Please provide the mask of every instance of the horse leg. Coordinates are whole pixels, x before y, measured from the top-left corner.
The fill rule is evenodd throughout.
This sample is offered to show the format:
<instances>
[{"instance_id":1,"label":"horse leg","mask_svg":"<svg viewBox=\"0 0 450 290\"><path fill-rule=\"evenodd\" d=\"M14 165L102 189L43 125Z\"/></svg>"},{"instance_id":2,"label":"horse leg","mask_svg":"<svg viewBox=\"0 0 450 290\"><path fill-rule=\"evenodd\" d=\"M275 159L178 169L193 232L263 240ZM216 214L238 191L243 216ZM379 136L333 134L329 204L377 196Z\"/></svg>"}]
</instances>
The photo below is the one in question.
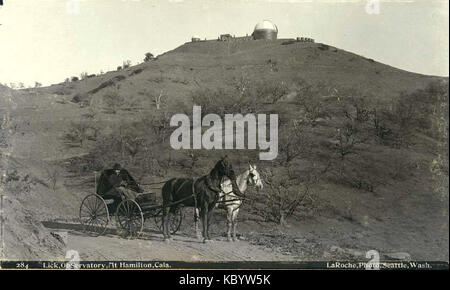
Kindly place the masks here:
<instances>
[{"instance_id":1,"label":"horse leg","mask_svg":"<svg viewBox=\"0 0 450 290\"><path fill-rule=\"evenodd\" d=\"M198 210L198 208L194 208L194 225L197 239L199 239L200 241L201 237L200 232L198 226L198 222L200 218L199 208Z\"/></svg>"},{"instance_id":2,"label":"horse leg","mask_svg":"<svg viewBox=\"0 0 450 290\"><path fill-rule=\"evenodd\" d=\"M202 208L200 212L201 217L202 221L202 229L203 241L205 244L208 240L207 230L208 216L208 207L202 206Z\"/></svg>"},{"instance_id":3,"label":"horse leg","mask_svg":"<svg viewBox=\"0 0 450 290\"><path fill-rule=\"evenodd\" d=\"M210 236L209 235L209 229L212 218L213 210L214 210L214 206L210 208L208 208L207 217L207 224L206 222L207 226L206 231L207 239L210 240L211 240Z\"/></svg>"},{"instance_id":4,"label":"horse leg","mask_svg":"<svg viewBox=\"0 0 450 290\"><path fill-rule=\"evenodd\" d=\"M233 241L236 241L236 231L237 221L237 217L239 210L238 208L237 208L233 210L232 215L233 234Z\"/></svg>"},{"instance_id":5,"label":"horse leg","mask_svg":"<svg viewBox=\"0 0 450 290\"><path fill-rule=\"evenodd\" d=\"M233 211L231 206L228 206L227 209L227 241L231 242L231 237L232 223Z\"/></svg>"}]
</instances>

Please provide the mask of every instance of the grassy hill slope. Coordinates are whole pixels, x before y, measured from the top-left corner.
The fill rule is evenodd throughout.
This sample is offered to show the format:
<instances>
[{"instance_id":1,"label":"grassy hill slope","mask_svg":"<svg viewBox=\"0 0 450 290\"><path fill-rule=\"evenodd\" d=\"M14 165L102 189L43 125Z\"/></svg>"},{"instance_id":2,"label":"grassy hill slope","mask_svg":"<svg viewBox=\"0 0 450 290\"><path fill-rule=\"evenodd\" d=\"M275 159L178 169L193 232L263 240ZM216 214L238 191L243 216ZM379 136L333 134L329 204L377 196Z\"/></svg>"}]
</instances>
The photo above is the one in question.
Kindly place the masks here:
<instances>
[{"instance_id":1,"label":"grassy hill slope","mask_svg":"<svg viewBox=\"0 0 450 290\"><path fill-rule=\"evenodd\" d=\"M72 96L79 94L82 99L91 98L103 93L108 88L114 85L120 85L119 92L123 92L127 99L134 98L145 89L151 93L157 94L162 90L172 99L186 99L190 91L199 87L227 87L235 80L244 76L251 79L281 81L288 83L301 79L313 84L321 82L343 86L360 88L363 92L370 92L376 94L378 98L393 98L401 91L411 91L423 87L432 80L440 78L412 73L391 67L372 60L325 44L297 42L286 39L274 41L251 41L229 42L211 41L187 43L158 57L157 60L144 63L119 71L111 72L81 81L54 85L40 90L45 92Z\"/></svg>"}]
</instances>

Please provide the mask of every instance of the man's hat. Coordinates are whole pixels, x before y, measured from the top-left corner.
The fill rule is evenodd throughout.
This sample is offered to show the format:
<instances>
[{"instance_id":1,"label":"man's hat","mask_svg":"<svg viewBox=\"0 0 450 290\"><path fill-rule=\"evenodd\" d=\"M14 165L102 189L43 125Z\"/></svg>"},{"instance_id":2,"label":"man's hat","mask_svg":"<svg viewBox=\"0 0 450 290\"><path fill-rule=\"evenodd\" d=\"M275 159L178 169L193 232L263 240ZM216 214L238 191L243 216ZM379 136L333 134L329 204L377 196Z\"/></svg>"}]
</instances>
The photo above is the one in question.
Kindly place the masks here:
<instances>
[{"instance_id":1,"label":"man's hat","mask_svg":"<svg viewBox=\"0 0 450 290\"><path fill-rule=\"evenodd\" d=\"M114 170L120 170L121 169L121 165L119 163L115 163L113 167Z\"/></svg>"}]
</instances>

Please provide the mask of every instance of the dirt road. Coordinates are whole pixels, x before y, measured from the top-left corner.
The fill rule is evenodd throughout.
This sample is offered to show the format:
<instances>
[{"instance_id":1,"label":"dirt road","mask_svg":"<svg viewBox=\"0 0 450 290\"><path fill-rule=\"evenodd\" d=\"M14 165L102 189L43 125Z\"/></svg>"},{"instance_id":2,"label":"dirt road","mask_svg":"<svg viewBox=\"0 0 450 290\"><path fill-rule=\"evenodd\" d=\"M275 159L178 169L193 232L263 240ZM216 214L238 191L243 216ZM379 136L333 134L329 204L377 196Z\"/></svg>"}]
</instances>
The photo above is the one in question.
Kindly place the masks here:
<instances>
[{"instance_id":1,"label":"dirt road","mask_svg":"<svg viewBox=\"0 0 450 290\"><path fill-rule=\"evenodd\" d=\"M268 248L251 244L247 241L241 240L234 242L229 242L223 237L215 237L212 241L205 243L191 235L183 233L177 234L173 236L173 240L169 242L164 241L161 234L154 231L145 231L140 238L123 238L113 229L109 230L102 236L96 237L92 237L84 233L80 229L81 225L74 225L59 223L46 223L46 227L55 234L61 237L66 245L66 250L74 250L78 251L81 260L88 261L123 260L143 260L150 261L154 260L173 261L292 261L293 257L274 251Z\"/></svg>"}]
</instances>

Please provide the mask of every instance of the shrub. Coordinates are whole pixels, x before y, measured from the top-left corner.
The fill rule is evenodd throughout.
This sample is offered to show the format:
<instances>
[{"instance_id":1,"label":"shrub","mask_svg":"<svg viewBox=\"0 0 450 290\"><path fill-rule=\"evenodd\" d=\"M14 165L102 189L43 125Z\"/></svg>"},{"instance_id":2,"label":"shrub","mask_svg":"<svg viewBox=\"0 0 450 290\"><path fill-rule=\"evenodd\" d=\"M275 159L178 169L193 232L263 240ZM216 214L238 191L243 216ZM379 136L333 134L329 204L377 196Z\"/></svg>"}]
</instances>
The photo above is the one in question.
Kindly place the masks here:
<instances>
[{"instance_id":1,"label":"shrub","mask_svg":"<svg viewBox=\"0 0 450 290\"><path fill-rule=\"evenodd\" d=\"M83 80L84 80L88 77L88 73L86 72L82 72L80 75L80 79Z\"/></svg>"},{"instance_id":2,"label":"shrub","mask_svg":"<svg viewBox=\"0 0 450 290\"><path fill-rule=\"evenodd\" d=\"M140 69L133 70L130 74L130 76L139 74L143 72L145 70L142 68L138 68Z\"/></svg>"},{"instance_id":3,"label":"shrub","mask_svg":"<svg viewBox=\"0 0 450 290\"><path fill-rule=\"evenodd\" d=\"M296 40L290 40L282 42L282 45L288 45L296 43Z\"/></svg>"},{"instance_id":4,"label":"shrub","mask_svg":"<svg viewBox=\"0 0 450 290\"><path fill-rule=\"evenodd\" d=\"M152 53L148 52L145 54L144 62L147 62L154 59L154 55Z\"/></svg>"},{"instance_id":5,"label":"shrub","mask_svg":"<svg viewBox=\"0 0 450 290\"><path fill-rule=\"evenodd\" d=\"M222 115L229 113L234 114L239 113L244 114L257 112L258 104L256 96L246 91L242 92L242 93L236 90L229 90L221 88L213 89L206 88L197 90L192 93L193 104L202 106L202 111L205 115L210 113Z\"/></svg>"},{"instance_id":6,"label":"shrub","mask_svg":"<svg viewBox=\"0 0 450 290\"><path fill-rule=\"evenodd\" d=\"M391 137L393 132L388 123L389 115L386 109L380 105L377 105L372 107L370 111L370 115L373 127L373 130L378 142L382 144L387 144Z\"/></svg>"},{"instance_id":7,"label":"shrub","mask_svg":"<svg viewBox=\"0 0 450 290\"><path fill-rule=\"evenodd\" d=\"M389 161L390 161L389 172L390 177L395 180L404 180L408 178L412 173L412 165L408 155L407 152L403 151L398 151L393 153L391 157Z\"/></svg>"},{"instance_id":8,"label":"shrub","mask_svg":"<svg viewBox=\"0 0 450 290\"><path fill-rule=\"evenodd\" d=\"M313 147L311 135L311 123L304 119L297 119L291 121L284 126L283 127L280 133L280 140L279 145L280 149L280 153L284 156L283 163L287 164L299 157L306 156L310 154Z\"/></svg>"},{"instance_id":9,"label":"shrub","mask_svg":"<svg viewBox=\"0 0 450 290\"><path fill-rule=\"evenodd\" d=\"M283 97L288 94L289 91L287 86L286 83L282 82L268 81L264 81L256 85L256 93L257 97L265 102L269 102L267 103L273 104L277 102Z\"/></svg>"},{"instance_id":10,"label":"shrub","mask_svg":"<svg viewBox=\"0 0 450 290\"><path fill-rule=\"evenodd\" d=\"M305 175L303 180L298 180L288 168L277 168L277 170L269 169L261 172L264 181L267 189L263 192L258 194L259 198L263 200L263 206L254 204L253 209L257 215L261 216L266 221L273 221L283 226L287 224L287 219L295 214L299 207L309 201L313 200L312 196L314 193L312 189L317 180L317 176L315 171L310 171L310 174Z\"/></svg>"},{"instance_id":11,"label":"shrub","mask_svg":"<svg viewBox=\"0 0 450 290\"><path fill-rule=\"evenodd\" d=\"M296 85L296 93L297 91L296 101L300 106L303 110L304 118L310 122L312 126L316 126L316 120L319 118L324 118L329 117L325 103L323 100L323 98L329 95L328 89L324 84L320 83L314 86L309 84L302 80L299 80Z\"/></svg>"},{"instance_id":12,"label":"shrub","mask_svg":"<svg viewBox=\"0 0 450 290\"><path fill-rule=\"evenodd\" d=\"M157 158L161 158L161 151L158 150L158 146L161 146L161 139L165 139L164 128L170 129L168 127L160 128L157 123L152 121L162 119L155 115L154 119L150 117L140 122L132 123L123 123L112 126L111 130L107 132L103 131L96 138L96 142L90 147L88 155L74 161L72 170L76 172L83 173L90 170L94 170L98 171L110 166L114 162L118 162L130 169L136 169L135 172L141 173L141 177L145 175L154 175L161 176L165 174L165 170Z\"/></svg>"},{"instance_id":13,"label":"shrub","mask_svg":"<svg viewBox=\"0 0 450 290\"><path fill-rule=\"evenodd\" d=\"M126 77L122 75L119 75L114 77L109 80L102 83L97 87L88 92L90 93L88 94L94 94L105 88L112 86L118 82L125 79Z\"/></svg>"},{"instance_id":14,"label":"shrub","mask_svg":"<svg viewBox=\"0 0 450 290\"><path fill-rule=\"evenodd\" d=\"M102 100L108 112L113 114L117 113L117 111L120 107L124 105L125 101L125 99L119 94L117 90L110 90L106 92L102 95Z\"/></svg>"},{"instance_id":15,"label":"shrub","mask_svg":"<svg viewBox=\"0 0 450 290\"><path fill-rule=\"evenodd\" d=\"M125 60L127 61L123 61L123 63L122 68L125 69L130 67L131 65L131 61L129 60Z\"/></svg>"},{"instance_id":16,"label":"shrub","mask_svg":"<svg viewBox=\"0 0 450 290\"><path fill-rule=\"evenodd\" d=\"M329 50L329 46L325 44L320 44L318 47L318 49L325 51Z\"/></svg>"},{"instance_id":17,"label":"shrub","mask_svg":"<svg viewBox=\"0 0 450 290\"><path fill-rule=\"evenodd\" d=\"M146 127L151 129L152 135L155 140L154 141L160 144L164 144L169 133L172 129L172 127L170 127L170 121L171 115L166 111L159 111L156 114L151 116L151 117L144 120L144 124L146 124Z\"/></svg>"},{"instance_id":18,"label":"shrub","mask_svg":"<svg viewBox=\"0 0 450 290\"><path fill-rule=\"evenodd\" d=\"M358 124L353 121L348 120L344 120L340 128L336 129L335 137L337 141L335 145L336 145L336 151L339 157L343 160L347 155L356 153L356 145L363 143L367 139L365 135L363 130L358 126Z\"/></svg>"},{"instance_id":19,"label":"shrub","mask_svg":"<svg viewBox=\"0 0 450 290\"><path fill-rule=\"evenodd\" d=\"M47 174L47 179L53 191L55 191L57 183L59 179L60 175L60 169L57 168L50 165L47 165L45 168L46 176Z\"/></svg>"},{"instance_id":20,"label":"shrub","mask_svg":"<svg viewBox=\"0 0 450 290\"><path fill-rule=\"evenodd\" d=\"M72 146L77 143L81 148L86 140L96 140L98 129L93 123L86 121L82 121L80 122L72 122L69 128L68 132L66 132L63 138L67 145Z\"/></svg>"}]
</instances>

